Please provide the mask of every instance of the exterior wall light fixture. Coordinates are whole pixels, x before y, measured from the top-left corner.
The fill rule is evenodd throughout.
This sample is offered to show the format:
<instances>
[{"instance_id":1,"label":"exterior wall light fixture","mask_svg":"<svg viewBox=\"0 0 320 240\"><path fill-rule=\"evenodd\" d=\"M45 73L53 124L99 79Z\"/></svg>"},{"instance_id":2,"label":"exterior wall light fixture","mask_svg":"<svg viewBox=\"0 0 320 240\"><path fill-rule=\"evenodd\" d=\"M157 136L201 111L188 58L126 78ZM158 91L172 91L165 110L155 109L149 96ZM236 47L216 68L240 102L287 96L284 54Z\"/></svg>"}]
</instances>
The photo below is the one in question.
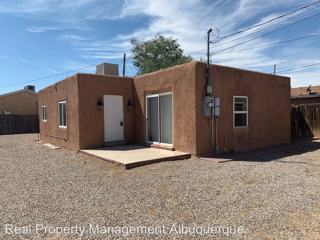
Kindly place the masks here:
<instances>
[{"instance_id":1,"label":"exterior wall light fixture","mask_svg":"<svg viewBox=\"0 0 320 240\"><path fill-rule=\"evenodd\" d=\"M131 100L128 100L127 105L128 112L129 111L133 111L134 107L134 106Z\"/></svg>"},{"instance_id":2,"label":"exterior wall light fixture","mask_svg":"<svg viewBox=\"0 0 320 240\"><path fill-rule=\"evenodd\" d=\"M97 103L97 105L98 109L102 111L103 109L103 105L104 107L103 101L100 99L102 98L100 98Z\"/></svg>"}]
</instances>

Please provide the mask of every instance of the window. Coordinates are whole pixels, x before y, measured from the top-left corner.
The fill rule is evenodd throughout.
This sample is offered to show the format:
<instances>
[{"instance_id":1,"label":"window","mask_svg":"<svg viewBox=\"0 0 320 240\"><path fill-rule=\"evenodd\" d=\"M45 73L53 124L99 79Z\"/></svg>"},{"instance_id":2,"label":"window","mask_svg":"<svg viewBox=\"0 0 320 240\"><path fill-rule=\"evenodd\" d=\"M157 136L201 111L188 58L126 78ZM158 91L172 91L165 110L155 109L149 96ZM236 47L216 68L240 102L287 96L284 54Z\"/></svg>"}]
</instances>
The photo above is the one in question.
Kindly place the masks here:
<instances>
[{"instance_id":1,"label":"window","mask_svg":"<svg viewBox=\"0 0 320 240\"><path fill-rule=\"evenodd\" d=\"M58 103L59 117L59 127L64 128L68 127L67 126L67 118L66 105L66 101L62 101Z\"/></svg>"},{"instance_id":2,"label":"window","mask_svg":"<svg viewBox=\"0 0 320 240\"><path fill-rule=\"evenodd\" d=\"M172 138L173 132L172 128L173 124L172 125L173 108L172 104L173 100L171 91L167 93L163 93L159 94L149 95L146 97L147 119L147 142L151 143L172 144L174 139Z\"/></svg>"},{"instance_id":3,"label":"window","mask_svg":"<svg viewBox=\"0 0 320 240\"><path fill-rule=\"evenodd\" d=\"M243 128L248 127L248 97L242 96L235 96L234 99L234 127L237 128Z\"/></svg>"},{"instance_id":4,"label":"window","mask_svg":"<svg viewBox=\"0 0 320 240\"><path fill-rule=\"evenodd\" d=\"M41 107L42 116L42 120L43 122L47 122L48 118L47 111L47 105L45 105Z\"/></svg>"}]
</instances>

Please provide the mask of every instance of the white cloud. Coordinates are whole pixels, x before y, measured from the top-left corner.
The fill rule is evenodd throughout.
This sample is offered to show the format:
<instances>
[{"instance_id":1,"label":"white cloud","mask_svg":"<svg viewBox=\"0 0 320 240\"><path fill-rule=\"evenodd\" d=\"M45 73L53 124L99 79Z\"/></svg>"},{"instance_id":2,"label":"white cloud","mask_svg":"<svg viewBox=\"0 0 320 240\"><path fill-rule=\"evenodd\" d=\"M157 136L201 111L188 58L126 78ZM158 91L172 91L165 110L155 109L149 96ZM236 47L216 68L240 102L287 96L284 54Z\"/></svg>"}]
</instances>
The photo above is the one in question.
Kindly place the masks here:
<instances>
[{"instance_id":1,"label":"white cloud","mask_svg":"<svg viewBox=\"0 0 320 240\"><path fill-rule=\"evenodd\" d=\"M32 62L28 59L21 57L16 58L10 57L9 57L5 55L0 54L0 60L3 59L1 60L9 61L13 63L29 63Z\"/></svg>"},{"instance_id":2,"label":"white cloud","mask_svg":"<svg viewBox=\"0 0 320 240\"><path fill-rule=\"evenodd\" d=\"M309 2L293 0L283 1L278 0L264 1L249 0L227 1L218 0L212 3L207 1L197 0L184 1L156 0L151 1L145 0L135 0L131 1L127 0L119 17L123 18L132 16L145 15L151 17L150 23L147 27L136 30L130 34L126 35L119 35L117 40L126 41L133 37L144 40L148 39L158 32L168 36L172 36L179 39L183 48L197 58L205 56L206 41L205 34L208 28L214 26L221 30L221 35L226 35L232 32L248 27L248 22L252 22L253 25L273 18ZM281 61L286 61L286 67L298 66L312 62L317 59L301 54L292 58L282 58L286 53L278 50L278 55L270 54L271 47L267 47L256 49L248 49L247 51L237 52L238 48L229 49L236 51L218 55L212 57L215 63L237 67L249 68L255 70L264 69L268 69L272 72L273 65ZM260 46L283 40L279 35L272 35L271 36L259 37L254 41L244 44L242 48L247 48L251 46ZM294 85L298 82L305 84L309 81L314 82L319 81L316 74L308 74L308 77L303 77L307 71L304 71L300 74L292 74ZM226 47L232 46L246 39L239 39L231 43L218 47L213 46L216 51ZM254 29L243 34L240 34L233 38L228 39L228 41L252 33L258 29ZM275 30L274 23L281 24L281 21L276 21L269 25L269 30ZM305 46L296 47L295 51L299 51L302 53ZM257 36L253 34L250 38ZM295 59L301 59L296 62Z\"/></svg>"},{"instance_id":3,"label":"white cloud","mask_svg":"<svg viewBox=\"0 0 320 240\"><path fill-rule=\"evenodd\" d=\"M18 0L1 0L0 5L0 12L29 15L33 17L49 20L56 23L50 26L32 26L27 29L32 32L65 31L65 34L58 33L57 38L71 45L81 52L78 54L86 60L121 59L123 52L130 52L130 39L136 37L141 40L146 40L159 33L177 38L185 51L196 58L205 57L206 39L206 32L209 27L217 27L223 36L247 27L267 20L310 2L310 0L271 0L267 1L247 0L161 0L121 0L117 1L107 0L30 0L26 1ZM280 57L292 53L292 48L288 47L278 50L276 55L271 50L271 46L242 52L231 52L213 56L213 62L236 67L244 67L257 70L262 69L272 69L273 64L280 63L280 68L286 68L293 67L316 60L314 56L299 54L289 57ZM130 33L123 34L107 39L102 39L95 36L94 32L90 32L90 36L75 34L65 30L73 29L86 30L86 24L93 20L113 20L115 25L117 20L127 20L129 24L132 19L141 16L148 17L143 27L132 29ZM263 45L284 39L277 34L258 38L254 41L243 45L243 47ZM294 82L306 83L310 81L316 81L316 74L309 74L307 70L293 74ZM244 39L236 39L257 30L253 30L229 39L235 41L222 46L213 45L214 51L239 43ZM298 52L308 48L308 44L296 47L294 51ZM231 48L235 50L240 48ZM271 29L275 28L270 25Z\"/></svg>"},{"instance_id":4,"label":"white cloud","mask_svg":"<svg viewBox=\"0 0 320 240\"><path fill-rule=\"evenodd\" d=\"M55 70L50 68L48 71L53 74L55 74L59 73L59 72Z\"/></svg>"},{"instance_id":5,"label":"white cloud","mask_svg":"<svg viewBox=\"0 0 320 240\"><path fill-rule=\"evenodd\" d=\"M63 65L63 71L67 71L88 72L94 72L95 68L95 66L89 65L86 63L74 61L65 61Z\"/></svg>"},{"instance_id":6,"label":"white cloud","mask_svg":"<svg viewBox=\"0 0 320 240\"><path fill-rule=\"evenodd\" d=\"M283 74L291 77L291 85L292 87L309 86L307 85L319 86L320 84L320 76L319 71L316 66L313 68L308 68L297 71L292 73L287 74Z\"/></svg>"},{"instance_id":7,"label":"white cloud","mask_svg":"<svg viewBox=\"0 0 320 240\"><path fill-rule=\"evenodd\" d=\"M123 53L129 53L131 45L129 41L115 41L114 39L108 40L98 40L93 37L85 37L81 35L68 34L58 36L59 40L68 42L68 43L73 45L73 47L81 52L80 56L87 60L92 60L109 61L117 59L121 59L123 57Z\"/></svg>"},{"instance_id":8,"label":"white cloud","mask_svg":"<svg viewBox=\"0 0 320 240\"><path fill-rule=\"evenodd\" d=\"M41 26L30 26L29 28L28 26L26 30L33 33L41 33L50 31L54 31L61 30L61 28L55 27L45 26L39 27Z\"/></svg>"},{"instance_id":9,"label":"white cloud","mask_svg":"<svg viewBox=\"0 0 320 240\"><path fill-rule=\"evenodd\" d=\"M126 40L133 37L137 37L143 40L147 39L157 33L162 33L168 36L172 36L179 39L183 48L188 52L193 52L205 48L205 33L209 27L216 27L220 29L222 36L234 31L241 27L241 23L246 22L256 17L270 8L281 1L268 1L240 0L236 1L226 0L219 0L212 3L202 0L193 0L185 1L179 0L175 1L169 0L155 0L151 1L145 0L126 0L122 11L119 17L125 18L126 17L140 15L146 15L152 18L149 25L145 28L139 29L128 35L119 35L119 39ZM286 1L289 4L294 1ZM285 5L283 3L279 5Z\"/></svg>"},{"instance_id":10,"label":"white cloud","mask_svg":"<svg viewBox=\"0 0 320 240\"><path fill-rule=\"evenodd\" d=\"M80 36L82 35L72 34L63 34L57 37L62 40L66 40L72 42L74 42L85 41L93 39L89 37Z\"/></svg>"},{"instance_id":11,"label":"white cloud","mask_svg":"<svg viewBox=\"0 0 320 240\"><path fill-rule=\"evenodd\" d=\"M80 23L74 22L76 23L64 23L56 25L40 26L30 26L26 28L26 31L34 33L43 33L51 31L65 31L72 30L83 31L87 31L89 30L88 26L84 23Z\"/></svg>"},{"instance_id":12,"label":"white cloud","mask_svg":"<svg viewBox=\"0 0 320 240\"><path fill-rule=\"evenodd\" d=\"M83 22L89 19L97 19L102 18L101 13L107 14L111 19L113 14L114 15L118 14L122 1L102 0L33 0L0 0L0 13L8 13L20 16L29 17L47 20L54 22L62 23L73 23L72 27L75 27L75 23Z\"/></svg>"},{"instance_id":13,"label":"white cloud","mask_svg":"<svg viewBox=\"0 0 320 240\"><path fill-rule=\"evenodd\" d=\"M0 12L15 13L22 13L37 14L41 15L45 13L57 12L62 9L76 9L84 7L99 1L95 0L75 0L71 1L67 0L30 0L26 1L22 0L2 0L0 4Z\"/></svg>"},{"instance_id":14,"label":"white cloud","mask_svg":"<svg viewBox=\"0 0 320 240\"><path fill-rule=\"evenodd\" d=\"M5 60L10 60L10 58L5 55L0 54L0 59Z\"/></svg>"},{"instance_id":15,"label":"white cloud","mask_svg":"<svg viewBox=\"0 0 320 240\"><path fill-rule=\"evenodd\" d=\"M16 60L23 63L31 63L31 61L30 60L25 58L20 57Z\"/></svg>"}]
</instances>

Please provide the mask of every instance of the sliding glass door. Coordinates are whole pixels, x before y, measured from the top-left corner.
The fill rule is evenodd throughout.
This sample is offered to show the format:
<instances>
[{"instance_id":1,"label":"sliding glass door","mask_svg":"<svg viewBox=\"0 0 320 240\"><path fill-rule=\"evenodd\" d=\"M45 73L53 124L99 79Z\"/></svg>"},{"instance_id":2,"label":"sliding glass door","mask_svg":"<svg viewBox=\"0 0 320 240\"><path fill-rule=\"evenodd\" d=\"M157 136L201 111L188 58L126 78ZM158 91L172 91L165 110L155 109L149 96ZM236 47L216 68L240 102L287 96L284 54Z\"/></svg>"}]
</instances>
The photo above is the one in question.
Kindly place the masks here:
<instances>
[{"instance_id":1,"label":"sliding glass door","mask_svg":"<svg viewBox=\"0 0 320 240\"><path fill-rule=\"evenodd\" d=\"M172 119L173 115L172 114L173 110L172 103L172 93L165 93L152 95L147 96L146 103L147 101L147 142L155 143L159 143L172 144Z\"/></svg>"},{"instance_id":2,"label":"sliding glass door","mask_svg":"<svg viewBox=\"0 0 320 240\"><path fill-rule=\"evenodd\" d=\"M147 141L150 142L160 142L159 123L159 98L155 96L149 96L151 97L147 97L147 130L148 134Z\"/></svg>"},{"instance_id":3,"label":"sliding glass door","mask_svg":"<svg viewBox=\"0 0 320 240\"><path fill-rule=\"evenodd\" d=\"M172 94L168 95L170 94L166 95L159 96L160 104L159 102L160 110L160 142L165 143L172 144Z\"/></svg>"}]
</instances>

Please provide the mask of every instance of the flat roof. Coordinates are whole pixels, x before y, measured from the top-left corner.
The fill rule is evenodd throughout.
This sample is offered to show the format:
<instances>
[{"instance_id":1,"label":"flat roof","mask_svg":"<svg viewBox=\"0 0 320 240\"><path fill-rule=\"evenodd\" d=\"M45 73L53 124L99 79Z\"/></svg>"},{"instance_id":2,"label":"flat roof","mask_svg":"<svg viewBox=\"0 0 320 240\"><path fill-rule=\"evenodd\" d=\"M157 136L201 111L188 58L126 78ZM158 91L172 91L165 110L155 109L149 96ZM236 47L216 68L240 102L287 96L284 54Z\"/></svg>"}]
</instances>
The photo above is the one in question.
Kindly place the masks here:
<instances>
[{"instance_id":1,"label":"flat roof","mask_svg":"<svg viewBox=\"0 0 320 240\"><path fill-rule=\"evenodd\" d=\"M125 77L118 75L120 76L109 75L97 75L99 76L117 77L120 78L133 78L146 76L148 75L159 74L159 73L178 68L185 65L190 64L195 64L199 63L205 65L206 65L206 63L199 61L193 61L186 63L172 66L167 68L160 69L156 71L148 73L138 76L131 77L129 76L123 76ZM211 64L211 66L216 67L226 68L241 71L255 73L272 76L291 79L290 78L290 77L280 75L276 75L271 73L267 73L256 71L245 69L238 68L229 66L220 65L216 64ZM96 75L98 74L90 73L76 73L74 74L47 86L39 91L40 92L47 88L56 84L60 82L62 82L70 78L76 77L78 75L93 75L98 76Z\"/></svg>"},{"instance_id":2,"label":"flat roof","mask_svg":"<svg viewBox=\"0 0 320 240\"><path fill-rule=\"evenodd\" d=\"M231 69L239 71L254 73L256 73L264 75L274 76L284 78L291 78L287 76L286 76L269 73L265 73L265 72L251 70L245 69L229 66L222 65L216 64L209 64L213 67L218 67ZM164 71L170 70L172 69L176 69L182 66L189 64L194 64L199 63L205 65L206 65L206 63L199 61L193 61L187 63L176 65L166 68L160 69L156 71L148 73L138 76L136 77L142 77L146 75L158 74Z\"/></svg>"},{"instance_id":3,"label":"flat roof","mask_svg":"<svg viewBox=\"0 0 320 240\"><path fill-rule=\"evenodd\" d=\"M319 94L320 94L320 86L305 86L303 87L291 88L291 95L294 96L307 96L311 94L308 92L308 88L311 92L315 93L310 95Z\"/></svg>"},{"instance_id":4,"label":"flat roof","mask_svg":"<svg viewBox=\"0 0 320 240\"><path fill-rule=\"evenodd\" d=\"M246 69L241 68L237 67L228 66L216 64L210 64L213 66L221 67L226 68L233 69L235 70L248 72L261 74L266 75L279 77L286 78L290 78L290 77L282 75L275 74L271 73L267 73L265 72L252 70ZM205 64L206 63L201 62L201 63Z\"/></svg>"},{"instance_id":5,"label":"flat roof","mask_svg":"<svg viewBox=\"0 0 320 240\"><path fill-rule=\"evenodd\" d=\"M295 96L291 96L291 99L295 99L310 98L320 98L320 94L310 94L308 95L303 95Z\"/></svg>"},{"instance_id":6,"label":"flat roof","mask_svg":"<svg viewBox=\"0 0 320 240\"><path fill-rule=\"evenodd\" d=\"M39 94L37 92L31 91L27 89L22 89L20 90L19 90L12 92L7 93L0 95L0 97L3 97L19 93L24 92L32 93L35 94Z\"/></svg>"},{"instance_id":7,"label":"flat roof","mask_svg":"<svg viewBox=\"0 0 320 240\"><path fill-rule=\"evenodd\" d=\"M69 79L72 79L78 76L79 75L93 76L108 77L118 78L127 79L125 78L129 79L134 77L125 76L123 77L124 76L114 75L102 75L91 73L83 73L79 72L64 78L65 79L59 80L39 90L39 92L41 92L50 87L55 86L55 85L65 81Z\"/></svg>"}]
</instances>

